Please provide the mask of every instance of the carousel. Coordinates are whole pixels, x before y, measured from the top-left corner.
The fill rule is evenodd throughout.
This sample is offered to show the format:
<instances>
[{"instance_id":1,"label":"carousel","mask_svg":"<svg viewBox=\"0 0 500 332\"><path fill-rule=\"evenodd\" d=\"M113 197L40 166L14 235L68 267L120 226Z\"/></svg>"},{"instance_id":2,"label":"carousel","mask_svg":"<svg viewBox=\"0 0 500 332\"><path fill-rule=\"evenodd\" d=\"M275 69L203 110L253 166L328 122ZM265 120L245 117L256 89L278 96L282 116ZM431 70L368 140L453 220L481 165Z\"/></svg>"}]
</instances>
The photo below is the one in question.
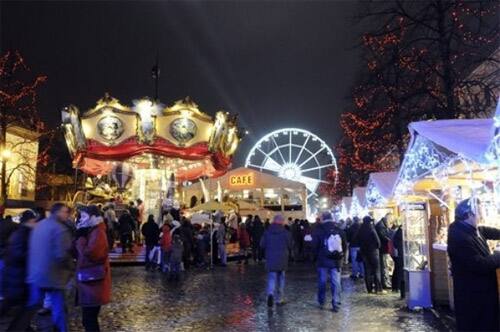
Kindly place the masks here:
<instances>
[{"instance_id":1,"label":"carousel","mask_svg":"<svg viewBox=\"0 0 500 332\"><path fill-rule=\"evenodd\" d=\"M198 106L188 98L178 101L171 106L166 106L147 98L133 101L133 106L124 105L107 94L91 109L81 113L77 107L72 105L65 108L62 113L62 119L67 145L73 159L73 168L84 173L87 178L84 192L86 200L100 198L104 200L113 198L124 201L140 198L144 203L146 212L156 215L165 199L175 201L176 197L167 197L177 191L172 189L202 177L212 177L224 175L230 167L232 158L240 140L236 117L222 111L217 112L214 118L200 110ZM74 198L80 202L85 199Z\"/></svg>"}]
</instances>

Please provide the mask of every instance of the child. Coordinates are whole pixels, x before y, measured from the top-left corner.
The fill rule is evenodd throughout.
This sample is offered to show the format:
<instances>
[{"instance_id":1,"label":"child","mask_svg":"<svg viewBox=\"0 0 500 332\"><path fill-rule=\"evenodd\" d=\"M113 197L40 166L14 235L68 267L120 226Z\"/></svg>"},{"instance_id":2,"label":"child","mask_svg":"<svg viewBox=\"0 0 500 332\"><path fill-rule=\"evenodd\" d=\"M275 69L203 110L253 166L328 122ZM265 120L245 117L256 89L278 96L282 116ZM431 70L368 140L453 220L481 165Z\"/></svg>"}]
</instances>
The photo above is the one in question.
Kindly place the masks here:
<instances>
[{"instance_id":1,"label":"child","mask_svg":"<svg viewBox=\"0 0 500 332\"><path fill-rule=\"evenodd\" d=\"M180 271L183 254L183 243L181 239L180 235L176 234L173 237L171 248L170 257L170 272L169 279L179 280Z\"/></svg>"},{"instance_id":2,"label":"child","mask_svg":"<svg viewBox=\"0 0 500 332\"><path fill-rule=\"evenodd\" d=\"M169 256L171 249L172 242L171 233L171 229L169 224L165 223L162 228L162 234L160 239L160 243L162 254L162 272L167 272L169 268L168 263L169 265Z\"/></svg>"}]
</instances>

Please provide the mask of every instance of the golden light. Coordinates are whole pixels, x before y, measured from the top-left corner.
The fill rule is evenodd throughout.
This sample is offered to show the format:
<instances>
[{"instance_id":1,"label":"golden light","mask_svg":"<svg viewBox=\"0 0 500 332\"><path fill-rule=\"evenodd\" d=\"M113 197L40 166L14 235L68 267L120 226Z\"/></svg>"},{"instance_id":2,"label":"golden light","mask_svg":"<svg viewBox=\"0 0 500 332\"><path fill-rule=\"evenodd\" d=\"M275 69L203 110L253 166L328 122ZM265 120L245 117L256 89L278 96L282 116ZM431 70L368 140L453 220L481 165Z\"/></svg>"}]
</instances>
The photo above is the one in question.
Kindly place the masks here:
<instances>
[{"instance_id":1,"label":"golden light","mask_svg":"<svg viewBox=\"0 0 500 332\"><path fill-rule=\"evenodd\" d=\"M7 149L3 150L0 154L1 158L4 160L10 159L12 155L12 154L11 150Z\"/></svg>"}]
</instances>

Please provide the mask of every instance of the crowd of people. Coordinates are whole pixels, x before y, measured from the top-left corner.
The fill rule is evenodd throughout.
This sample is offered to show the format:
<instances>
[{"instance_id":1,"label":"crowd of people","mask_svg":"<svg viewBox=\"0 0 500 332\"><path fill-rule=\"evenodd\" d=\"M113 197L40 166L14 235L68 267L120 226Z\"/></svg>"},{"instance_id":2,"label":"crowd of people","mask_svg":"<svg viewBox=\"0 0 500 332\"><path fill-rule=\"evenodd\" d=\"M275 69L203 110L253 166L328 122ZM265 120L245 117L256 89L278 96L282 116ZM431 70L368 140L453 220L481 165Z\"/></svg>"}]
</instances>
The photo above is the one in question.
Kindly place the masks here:
<instances>
[{"instance_id":1,"label":"crowd of people","mask_svg":"<svg viewBox=\"0 0 500 332\"><path fill-rule=\"evenodd\" d=\"M314 262L316 266L318 307L324 309L327 302L327 284L329 280L331 292L331 311L338 312L342 302L341 271L350 265L351 277L354 281L363 280L368 294L385 295L389 288L405 297L403 269L403 237L401 224L390 213L376 222L369 216L343 220L333 213L325 212L312 225L306 220L287 220L279 213L271 220L262 221L259 216L250 215L243 218L236 214L227 217L218 212L213 215L213 222L205 224L193 224L174 209L161 213L158 221L150 214L143 223L144 214L141 200L137 200L119 211L112 201L102 206L93 205L81 206L73 210L63 203L54 204L48 213L42 209L23 211L15 221L8 215L0 221L0 280L1 314L12 315L8 331L29 331L31 322L35 314L45 315L50 313L54 327L60 331L68 331L67 303L72 295L81 308L82 324L86 331L99 331L98 317L102 305L109 303L111 298L111 272L108 254L121 248L122 254L145 245L145 268L149 271L159 271L167 274L169 280L179 280L183 270L210 267L214 264L223 267L227 265L226 243L238 243L240 252L235 256L237 264L249 264L250 258L258 265L264 260L267 273L267 306L285 305L285 276L290 261ZM455 283L455 300L458 324L472 328L472 313L481 318L486 327L495 325L494 309L499 310L495 295L494 269L500 267L500 256L490 254L484 239L500 239L500 230L477 226L477 217L467 202L457 206L456 221L450 225L449 252ZM476 284L480 288L475 294L467 288L474 280L483 280ZM476 296L484 289L482 301L488 300L487 309ZM471 303L482 309L470 312ZM475 266L479 269L475 272L470 266Z\"/></svg>"},{"instance_id":2,"label":"crowd of people","mask_svg":"<svg viewBox=\"0 0 500 332\"><path fill-rule=\"evenodd\" d=\"M77 305L81 307L83 325L86 331L99 331L98 317L101 306L109 303L111 296L111 273L108 255L109 249L107 231L101 209L95 205L83 206L74 212L66 204L56 203L51 208L47 217L44 210L27 210L21 213L18 224L7 217L0 222L2 238L0 243L2 264L1 275L2 316L8 314L13 317L6 331L29 331L31 322L37 312L42 315L50 313L54 327L59 331L68 331L67 303L70 294L74 293Z\"/></svg>"}]
</instances>

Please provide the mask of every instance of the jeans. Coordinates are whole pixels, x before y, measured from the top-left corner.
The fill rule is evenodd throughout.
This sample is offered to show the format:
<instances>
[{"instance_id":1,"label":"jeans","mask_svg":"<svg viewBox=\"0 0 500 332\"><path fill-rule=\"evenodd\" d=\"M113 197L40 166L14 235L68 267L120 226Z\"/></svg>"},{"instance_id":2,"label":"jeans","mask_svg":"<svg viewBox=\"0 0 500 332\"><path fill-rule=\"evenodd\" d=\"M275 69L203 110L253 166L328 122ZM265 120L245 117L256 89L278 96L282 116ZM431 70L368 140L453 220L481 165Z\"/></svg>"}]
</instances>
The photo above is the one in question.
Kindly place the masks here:
<instances>
[{"instance_id":1,"label":"jeans","mask_svg":"<svg viewBox=\"0 0 500 332\"><path fill-rule=\"evenodd\" d=\"M65 289L41 289L34 285L31 285L30 290L30 297L29 306L41 306L44 300L43 297L44 294L49 297L51 305L52 321L54 326L61 332L68 332L67 315L65 293Z\"/></svg>"},{"instance_id":2,"label":"jeans","mask_svg":"<svg viewBox=\"0 0 500 332\"><path fill-rule=\"evenodd\" d=\"M226 249L224 244L218 244L218 253L220 261L220 262L222 265L226 265L227 263L227 258Z\"/></svg>"},{"instance_id":3,"label":"jeans","mask_svg":"<svg viewBox=\"0 0 500 332\"><path fill-rule=\"evenodd\" d=\"M285 273L285 271L280 271L276 272L268 272L267 285L267 296L271 295L275 298L278 303L284 300Z\"/></svg>"},{"instance_id":4,"label":"jeans","mask_svg":"<svg viewBox=\"0 0 500 332\"><path fill-rule=\"evenodd\" d=\"M340 304L341 298L341 272L340 268L326 268L318 267L318 300L319 304L324 305L326 298L326 283L329 274L330 279L332 298L332 306L336 306Z\"/></svg>"},{"instance_id":5,"label":"jeans","mask_svg":"<svg viewBox=\"0 0 500 332\"><path fill-rule=\"evenodd\" d=\"M100 330L99 326L98 317L100 310L101 306L91 306L89 307L82 307L82 324L84 327L86 332L99 332Z\"/></svg>"},{"instance_id":6,"label":"jeans","mask_svg":"<svg viewBox=\"0 0 500 332\"><path fill-rule=\"evenodd\" d=\"M352 276L364 276L364 269L363 262L359 262L357 261L357 257L359 253L359 247L350 247L349 250L349 254L351 259L352 271Z\"/></svg>"},{"instance_id":7,"label":"jeans","mask_svg":"<svg viewBox=\"0 0 500 332\"><path fill-rule=\"evenodd\" d=\"M169 259L170 253L171 252L162 250L162 272L166 272L170 270Z\"/></svg>"},{"instance_id":8,"label":"jeans","mask_svg":"<svg viewBox=\"0 0 500 332\"><path fill-rule=\"evenodd\" d=\"M152 245L146 245L145 258L145 266L147 269L151 265L155 266L153 265L155 264L151 264L150 259L149 257L151 252L154 248L156 246Z\"/></svg>"},{"instance_id":9,"label":"jeans","mask_svg":"<svg viewBox=\"0 0 500 332\"><path fill-rule=\"evenodd\" d=\"M365 270L365 281L367 290L369 293L376 292L380 292L382 289L380 270L379 254L378 249L363 254L363 259Z\"/></svg>"},{"instance_id":10,"label":"jeans","mask_svg":"<svg viewBox=\"0 0 500 332\"><path fill-rule=\"evenodd\" d=\"M380 267L380 273L381 283L383 288L389 288L391 287L390 276L390 270L389 266L388 261L392 260L391 259L389 254L384 254L380 253L380 259L379 257Z\"/></svg>"}]
</instances>

